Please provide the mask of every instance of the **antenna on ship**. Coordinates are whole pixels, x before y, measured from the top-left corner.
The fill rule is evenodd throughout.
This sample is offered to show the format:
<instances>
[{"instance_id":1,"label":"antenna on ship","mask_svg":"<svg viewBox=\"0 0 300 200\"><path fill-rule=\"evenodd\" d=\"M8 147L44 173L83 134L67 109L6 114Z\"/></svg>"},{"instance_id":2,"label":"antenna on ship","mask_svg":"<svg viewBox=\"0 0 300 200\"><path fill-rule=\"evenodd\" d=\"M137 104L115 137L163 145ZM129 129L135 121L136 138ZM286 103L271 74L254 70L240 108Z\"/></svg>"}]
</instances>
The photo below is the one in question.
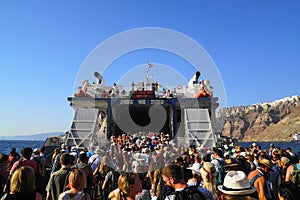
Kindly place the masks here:
<instances>
[{"instance_id":1,"label":"antenna on ship","mask_svg":"<svg viewBox=\"0 0 300 200\"><path fill-rule=\"evenodd\" d=\"M148 59L146 59L146 70L145 83L148 83L149 81L149 73L148 75L149 68L153 67L153 64L148 63Z\"/></svg>"}]
</instances>

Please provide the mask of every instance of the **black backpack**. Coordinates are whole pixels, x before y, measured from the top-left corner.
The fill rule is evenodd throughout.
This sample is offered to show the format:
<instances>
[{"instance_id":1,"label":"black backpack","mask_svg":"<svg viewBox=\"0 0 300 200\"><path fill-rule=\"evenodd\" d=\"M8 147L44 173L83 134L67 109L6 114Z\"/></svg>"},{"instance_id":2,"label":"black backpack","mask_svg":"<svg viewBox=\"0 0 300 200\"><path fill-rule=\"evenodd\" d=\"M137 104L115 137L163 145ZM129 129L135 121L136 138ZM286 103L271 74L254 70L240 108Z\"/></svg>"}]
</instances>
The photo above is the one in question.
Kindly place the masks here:
<instances>
[{"instance_id":1,"label":"black backpack","mask_svg":"<svg viewBox=\"0 0 300 200\"><path fill-rule=\"evenodd\" d=\"M120 175L120 173L116 171L113 170L107 173L111 173L111 178L108 183L108 189L110 192L118 188L118 179Z\"/></svg>"},{"instance_id":2,"label":"black backpack","mask_svg":"<svg viewBox=\"0 0 300 200\"><path fill-rule=\"evenodd\" d=\"M204 200L206 199L202 193L202 192L199 191L197 187L187 187L185 188L181 191L176 191L173 193L175 196L175 200Z\"/></svg>"}]
</instances>

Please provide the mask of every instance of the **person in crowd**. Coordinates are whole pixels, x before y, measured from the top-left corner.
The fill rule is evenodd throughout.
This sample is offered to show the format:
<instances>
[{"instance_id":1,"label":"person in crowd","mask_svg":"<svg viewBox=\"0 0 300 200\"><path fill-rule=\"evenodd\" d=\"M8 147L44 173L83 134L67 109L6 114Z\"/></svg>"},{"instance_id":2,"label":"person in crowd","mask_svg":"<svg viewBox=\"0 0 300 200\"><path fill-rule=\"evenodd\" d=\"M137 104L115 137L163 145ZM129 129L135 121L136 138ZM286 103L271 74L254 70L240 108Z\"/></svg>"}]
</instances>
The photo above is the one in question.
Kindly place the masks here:
<instances>
[{"instance_id":1,"label":"person in crowd","mask_svg":"<svg viewBox=\"0 0 300 200\"><path fill-rule=\"evenodd\" d=\"M120 176L118 180L118 190L115 198L113 199L116 200L134 200L136 199L136 195L142 191L142 183L139 178L138 174L131 173L127 173L127 172L121 175Z\"/></svg>"},{"instance_id":2,"label":"person in crowd","mask_svg":"<svg viewBox=\"0 0 300 200\"><path fill-rule=\"evenodd\" d=\"M60 151L64 153L70 153L70 150L67 148L66 144L63 143L61 146L61 150Z\"/></svg>"},{"instance_id":3,"label":"person in crowd","mask_svg":"<svg viewBox=\"0 0 300 200\"><path fill-rule=\"evenodd\" d=\"M117 181L120 175L120 173L118 171L112 170L108 172L105 177L104 181L102 185L102 190L107 192L108 194L114 190L118 188L118 186Z\"/></svg>"},{"instance_id":4,"label":"person in crowd","mask_svg":"<svg viewBox=\"0 0 300 200\"><path fill-rule=\"evenodd\" d=\"M64 151L63 151L60 149L55 149L54 152L52 159L53 163L52 165L51 174L52 174L57 171L61 168L60 159L61 155L66 152ZM54 157L54 161L53 159Z\"/></svg>"},{"instance_id":5,"label":"person in crowd","mask_svg":"<svg viewBox=\"0 0 300 200\"><path fill-rule=\"evenodd\" d=\"M247 156L245 152L243 150L236 158L236 160L238 164L238 170L245 172L248 175L249 174L251 170L251 166L249 162L247 161L246 156Z\"/></svg>"},{"instance_id":6,"label":"person in crowd","mask_svg":"<svg viewBox=\"0 0 300 200\"><path fill-rule=\"evenodd\" d=\"M300 189L295 183L289 182L283 182L279 185L278 190L278 194L279 200L298 200L300 196Z\"/></svg>"},{"instance_id":7,"label":"person in crowd","mask_svg":"<svg viewBox=\"0 0 300 200\"><path fill-rule=\"evenodd\" d=\"M45 176L46 170L47 160L47 156L45 154L45 146L42 146L40 149L40 159L42 174L42 176Z\"/></svg>"},{"instance_id":8,"label":"person in crowd","mask_svg":"<svg viewBox=\"0 0 300 200\"><path fill-rule=\"evenodd\" d=\"M95 178L95 182L97 186L97 191L98 189L97 195L101 197L101 199L107 199L110 191L102 189L103 181L104 183L105 178L109 171L112 171L114 168L114 164L112 158L109 156L103 156L100 166L96 169L93 175Z\"/></svg>"},{"instance_id":9,"label":"person in crowd","mask_svg":"<svg viewBox=\"0 0 300 200\"><path fill-rule=\"evenodd\" d=\"M88 164L88 158L86 152L82 151L79 155L78 157L77 164L74 166L77 168L84 170L86 177L87 183L85 189L84 187L84 192L90 194L90 196L92 191L92 187L94 184L94 179L92 170L91 165Z\"/></svg>"},{"instance_id":10,"label":"person in crowd","mask_svg":"<svg viewBox=\"0 0 300 200\"><path fill-rule=\"evenodd\" d=\"M4 188L7 181L9 175L9 171L7 169L9 161L9 156L5 154L2 154L1 152L0 157L0 198L3 194Z\"/></svg>"},{"instance_id":11,"label":"person in crowd","mask_svg":"<svg viewBox=\"0 0 300 200\"><path fill-rule=\"evenodd\" d=\"M152 196L160 197L162 195L163 183L162 174L162 170L165 166L164 159L161 157L159 156L154 159L152 165L151 163L151 167L154 169L153 176L153 177L149 178L153 181L152 184L152 188L151 193L152 191Z\"/></svg>"},{"instance_id":12,"label":"person in crowd","mask_svg":"<svg viewBox=\"0 0 300 200\"><path fill-rule=\"evenodd\" d=\"M299 151L296 156L296 157L298 161L298 163L290 165L287 169L286 174L285 181L290 181L297 184L300 188L300 179L298 175L296 174L300 173L300 151Z\"/></svg>"},{"instance_id":13,"label":"person in crowd","mask_svg":"<svg viewBox=\"0 0 300 200\"><path fill-rule=\"evenodd\" d=\"M261 146L262 145L257 145L256 147L257 153L260 153L262 151Z\"/></svg>"},{"instance_id":14,"label":"person in crowd","mask_svg":"<svg viewBox=\"0 0 300 200\"><path fill-rule=\"evenodd\" d=\"M149 178L147 176L146 178L146 173L140 173L138 174L139 176L140 181L141 179L142 185L142 191L136 195L136 200L151 200L151 198L150 191L149 191L151 188L151 183Z\"/></svg>"},{"instance_id":15,"label":"person in crowd","mask_svg":"<svg viewBox=\"0 0 300 200\"><path fill-rule=\"evenodd\" d=\"M60 156L60 150L61 149L57 148L55 149L54 149L52 157L52 165L56 164L55 163L56 158L59 154Z\"/></svg>"},{"instance_id":16,"label":"person in crowd","mask_svg":"<svg viewBox=\"0 0 300 200\"><path fill-rule=\"evenodd\" d=\"M295 157L295 155L292 151L290 147L288 147L287 149L286 147L286 151L285 149L286 153L288 153L291 157Z\"/></svg>"},{"instance_id":17,"label":"person in crowd","mask_svg":"<svg viewBox=\"0 0 300 200\"><path fill-rule=\"evenodd\" d=\"M217 172L214 164L210 162L204 162L204 163L201 169L200 170L201 177L203 182L203 187L211 192L214 198L215 199L219 199L220 194L219 194L216 185L217 187L217 178L218 174Z\"/></svg>"},{"instance_id":18,"label":"person in crowd","mask_svg":"<svg viewBox=\"0 0 300 200\"><path fill-rule=\"evenodd\" d=\"M77 161L78 157L78 150L76 146L77 145L73 145L71 148L71 150L69 154L72 156L73 156L74 160L73 158L73 165L75 165Z\"/></svg>"},{"instance_id":19,"label":"person in crowd","mask_svg":"<svg viewBox=\"0 0 300 200\"><path fill-rule=\"evenodd\" d=\"M265 158L261 160L260 159L259 167L255 170L250 172L248 176L249 182L250 180L250 185L255 187L257 190L257 195L260 200L263 200L272 199L272 196L270 188L268 184L268 182L269 172L272 170L273 166L270 160L269 160Z\"/></svg>"},{"instance_id":20,"label":"person in crowd","mask_svg":"<svg viewBox=\"0 0 300 200\"><path fill-rule=\"evenodd\" d=\"M270 187L270 190L272 195L272 199L277 200L278 200L277 189L278 185L284 180L281 179L280 172L281 164L280 160L280 156L277 152L276 150L273 154L272 152L273 158L271 160L272 165L272 169L269 173L269 176L268 183Z\"/></svg>"},{"instance_id":21,"label":"person in crowd","mask_svg":"<svg viewBox=\"0 0 300 200\"><path fill-rule=\"evenodd\" d=\"M256 191L255 187L251 187L248 179L246 174L242 171L230 171L225 176L223 185L218 185L218 189L221 193L221 200L256 200L258 199L250 196L250 195L254 193Z\"/></svg>"},{"instance_id":22,"label":"person in crowd","mask_svg":"<svg viewBox=\"0 0 300 200\"><path fill-rule=\"evenodd\" d=\"M93 173L95 172L93 171L95 171L98 166L99 168L102 158L101 151L99 146L97 146L93 155L89 158L88 163L91 165Z\"/></svg>"},{"instance_id":23,"label":"person in crowd","mask_svg":"<svg viewBox=\"0 0 300 200\"><path fill-rule=\"evenodd\" d=\"M84 192L83 191L84 188L86 188L87 180L86 181L86 176L84 170L80 169L73 169L70 173L70 174L68 178L69 184L67 185L71 188L70 189L64 192L59 195L58 200L78 199L79 200L90 200L91 198L89 194Z\"/></svg>"},{"instance_id":24,"label":"person in crowd","mask_svg":"<svg viewBox=\"0 0 300 200\"><path fill-rule=\"evenodd\" d=\"M254 155L252 154L248 154L247 157L247 162L248 162L250 167L250 171L252 171L256 169L256 165L254 163Z\"/></svg>"},{"instance_id":25,"label":"person in crowd","mask_svg":"<svg viewBox=\"0 0 300 200\"><path fill-rule=\"evenodd\" d=\"M284 182L285 181L287 169L290 164L290 161L287 157L283 156L282 156L280 160L281 165L280 172L281 170L280 176L281 182Z\"/></svg>"},{"instance_id":26,"label":"person in crowd","mask_svg":"<svg viewBox=\"0 0 300 200\"><path fill-rule=\"evenodd\" d=\"M142 182L142 191L136 194L135 199L138 200L151 200L151 196L149 190L149 186L145 186L147 185L147 181L145 181L145 176L142 174L138 174L141 182ZM116 199L116 197L120 190L121 189L117 188L111 192L110 193L108 197L110 199ZM135 172L134 174L136 174Z\"/></svg>"},{"instance_id":27,"label":"person in crowd","mask_svg":"<svg viewBox=\"0 0 300 200\"><path fill-rule=\"evenodd\" d=\"M272 143L271 142L270 147L268 153L269 157L271 157L273 152L276 151L275 145Z\"/></svg>"},{"instance_id":28,"label":"person in crowd","mask_svg":"<svg viewBox=\"0 0 300 200\"><path fill-rule=\"evenodd\" d=\"M200 170L201 166L199 165L200 166L196 165L192 165L192 167L188 167L187 169L192 171L192 177L187 181L187 185L190 187L194 187L192 186L198 187L200 185L201 181L201 177Z\"/></svg>"},{"instance_id":29,"label":"person in crowd","mask_svg":"<svg viewBox=\"0 0 300 200\"><path fill-rule=\"evenodd\" d=\"M93 154L94 156L93 145L92 143L90 146L89 144L88 151L86 153L88 158L90 158Z\"/></svg>"},{"instance_id":30,"label":"person in crowd","mask_svg":"<svg viewBox=\"0 0 300 200\"><path fill-rule=\"evenodd\" d=\"M225 162L224 169L226 172L226 173L230 171L237 171L238 167L238 163L237 163L236 159L232 158L229 158L224 160Z\"/></svg>"},{"instance_id":31,"label":"person in crowd","mask_svg":"<svg viewBox=\"0 0 300 200\"><path fill-rule=\"evenodd\" d=\"M195 153L194 152L193 157L194 163L193 161L192 167L197 168L199 168L200 170L201 164L201 159L199 153Z\"/></svg>"},{"instance_id":32,"label":"person in crowd","mask_svg":"<svg viewBox=\"0 0 300 200\"><path fill-rule=\"evenodd\" d=\"M5 194L1 199L2 200L12 200L10 199L17 200L42 200L42 195L39 193L35 191L35 176L32 167L28 166L23 166L16 169L11 179L10 186L10 192Z\"/></svg>"},{"instance_id":33,"label":"person in crowd","mask_svg":"<svg viewBox=\"0 0 300 200\"><path fill-rule=\"evenodd\" d=\"M46 200L54 200L58 199L59 194L61 194L65 189L68 183L67 175L68 177L70 170L71 172L71 165L72 163L70 154L64 153L60 156L60 161L61 169L57 171L52 174L46 188L47 194Z\"/></svg>"},{"instance_id":34,"label":"person in crowd","mask_svg":"<svg viewBox=\"0 0 300 200\"><path fill-rule=\"evenodd\" d=\"M183 168L177 165L172 164L167 166L162 170L162 176L164 184L169 187L175 190L175 192L165 197L165 200L173 200L179 197L179 198L189 194L192 195L193 199L195 199L204 200L205 198L203 194L196 188L192 188L188 186L184 180L184 173Z\"/></svg>"},{"instance_id":35,"label":"person in crowd","mask_svg":"<svg viewBox=\"0 0 300 200\"><path fill-rule=\"evenodd\" d=\"M225 171L223 167L225 165L224 160L223 152L219 149L217 149L213 151L214 153L212 154L212 158L213 158L211 162L213 164L214 164L217 174L217 185L222 184L225 174Z\"/></svg>"},{"instance_id":36,"label":"person in crowd","mask_svg":"<svg viewBox=\"0 0 300 200\"><path fill-rule=\"evenodd\" d=\"M199 191L203 194L206 200L214 200L214 198L211 192L205 188L203 188L201 174L200 170L201 166L193 165L194 166L187 168L190 169L192 172L193 176L189 179L187 183L188 187L197 187Z\"/></svg>"},{"instance_id":37,"label":"person in crowd","mask_svg":"<svg viewBox=\"0 0 300 200\"><path fill-rule=\"evenodd\" d=\"M42 174L42 164L40 158L40 150L37 148L33 150L33 157L32 155L31 160L35 161L37 165L37 174L40 175Z\"/></svg>"},{"instance_id":38,"label":"person in crowd","mask_svg":"<svg viewBox=\"0 0 300 200\"><path fill-rule=\"evenodd\" d=\"M14 163L20 159L21 158L19 154L19 153L16 152L16 148L12 147L14 148L11 148L9 155L9 161L7 170L10 171Z\"/></svg>"},{"instance_id":39,"label":"person in crowd","mask_svg":"<svg viewBox=\"0 0 300 200\"><path fill-rule=\"evenodd\" d=\"M16 169L22 166L28 166L32 167L32 168L34 171L36 175L38 173L37 168L37 163L34 161L30 160L31 157L33 152L32 148L28 147L25 147L21 152L22 156L22 160L16 161L12 167L10 171L10 174L13 174Z\"/></svg>"},{"instance_id":40,"label":"person in crowd","mask_svg":"<svg viewBox=\"0 0 300 200\"><path fill-rule=\"evenodd\" d=\"M33 150L33 155L31 159L32 161L36 162L37 166L37 173L35 174L36 184L36 191L42 194L43 198L44 197L46 196L46 192L45 188L47 183L45 180L46 179L45 174L45 164L46 160L42 157L40 155L40 149L37 148Z\"/></svg>"}]
</instances>

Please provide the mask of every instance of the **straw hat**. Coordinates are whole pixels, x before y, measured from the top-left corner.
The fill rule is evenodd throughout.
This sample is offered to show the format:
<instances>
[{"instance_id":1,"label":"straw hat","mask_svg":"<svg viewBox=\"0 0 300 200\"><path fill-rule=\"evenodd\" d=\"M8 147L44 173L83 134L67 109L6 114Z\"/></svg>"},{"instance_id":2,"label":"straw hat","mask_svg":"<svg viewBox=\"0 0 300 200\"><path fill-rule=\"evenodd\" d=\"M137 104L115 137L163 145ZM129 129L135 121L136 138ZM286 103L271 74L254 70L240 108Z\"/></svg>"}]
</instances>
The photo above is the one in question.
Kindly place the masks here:
<instances>
[{"instance_id":1,"label":"straw hat","mask_svg":"<svg viewBox=\"0 0 300 200\"><path fill-rule=\"evenodd\" d=\"M273 165L270 160L266 159L262 159L260 162L260 165L264 165L265 166L271 170L272 170L273 166Z\"/></svg>"},{"instance_id":2,"label":"straw hat","mask_svg":"<svg viewBox=\"0 0 300 200\"><path fill-rule=\"evenodd\" d=\"M214 164L210 162L204 162L204 163L201 169L200 168L200 173L204 180L205 178L207 182L211 180L213 177L217 177L217 175L218 175Z\"/></svg>"},{"instance_id":3,"label":"straw hat","mask_svg":"<svg viewBox=\"0 0 300 200\"><path fill-rule=\"evenodd\" d=\"M231 158L227 159L225 159L225 163L224 168L226 168L238 166L238 165L235 159Z\"/></svg>"},{"instance_id":4,"label":"straw hat","mask_svg":"<svg viewBox=\"0 0 300 200\"><path fill-rule=\"evenodd\" d=\"M222 193L232 195L246 195L254 193L256 191L255 187L251 187L248 179L246 175L243 171L230 171L225 176L223 185L219 185L218 188Z\"/></svg>"},{"instance_id":5,"label":"straw hat","mask_svg":"<svg viewBox=\"0 0 300 200\"><path fill-rule=\"evenodd\" d=\"M240 146L236 146L235 148L235 152L239 153L237 152L243 152L244 151L242 147Z\"/></svg>"}]
</instances>

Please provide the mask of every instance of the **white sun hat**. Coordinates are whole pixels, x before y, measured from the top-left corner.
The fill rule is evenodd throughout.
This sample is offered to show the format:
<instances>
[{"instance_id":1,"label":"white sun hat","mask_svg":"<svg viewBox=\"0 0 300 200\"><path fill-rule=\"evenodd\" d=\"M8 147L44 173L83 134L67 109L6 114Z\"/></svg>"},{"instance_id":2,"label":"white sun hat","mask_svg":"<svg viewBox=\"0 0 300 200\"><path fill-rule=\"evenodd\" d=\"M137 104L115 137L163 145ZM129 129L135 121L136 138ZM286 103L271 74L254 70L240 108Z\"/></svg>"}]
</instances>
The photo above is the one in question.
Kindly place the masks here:
<instances>
[{"instance_id":1,"label":"white sun hat","mask_svg":"<svg viewBox=\"0 0 300 200\"><path fill-rule=\"evenodd\" d=\"M196 174L201 175L200 170L201 166L200 163L194 163L191 167L187 167L187 169L189 169L196 173Z\"/></svg>"},{"instance_id":2,"label":"white sun hat","mask_svg":"<svg viewBox=\"0 0 300 200\"><path fill-rule=\"evenodd\" d=\"M225 176L223 185L219 185L218 188L222 193L232 195L246 195L254 193L256 191L255 187L251 187L248 179L246 175L243 171L230 171Z\"/></svg>"}]
</instances>

